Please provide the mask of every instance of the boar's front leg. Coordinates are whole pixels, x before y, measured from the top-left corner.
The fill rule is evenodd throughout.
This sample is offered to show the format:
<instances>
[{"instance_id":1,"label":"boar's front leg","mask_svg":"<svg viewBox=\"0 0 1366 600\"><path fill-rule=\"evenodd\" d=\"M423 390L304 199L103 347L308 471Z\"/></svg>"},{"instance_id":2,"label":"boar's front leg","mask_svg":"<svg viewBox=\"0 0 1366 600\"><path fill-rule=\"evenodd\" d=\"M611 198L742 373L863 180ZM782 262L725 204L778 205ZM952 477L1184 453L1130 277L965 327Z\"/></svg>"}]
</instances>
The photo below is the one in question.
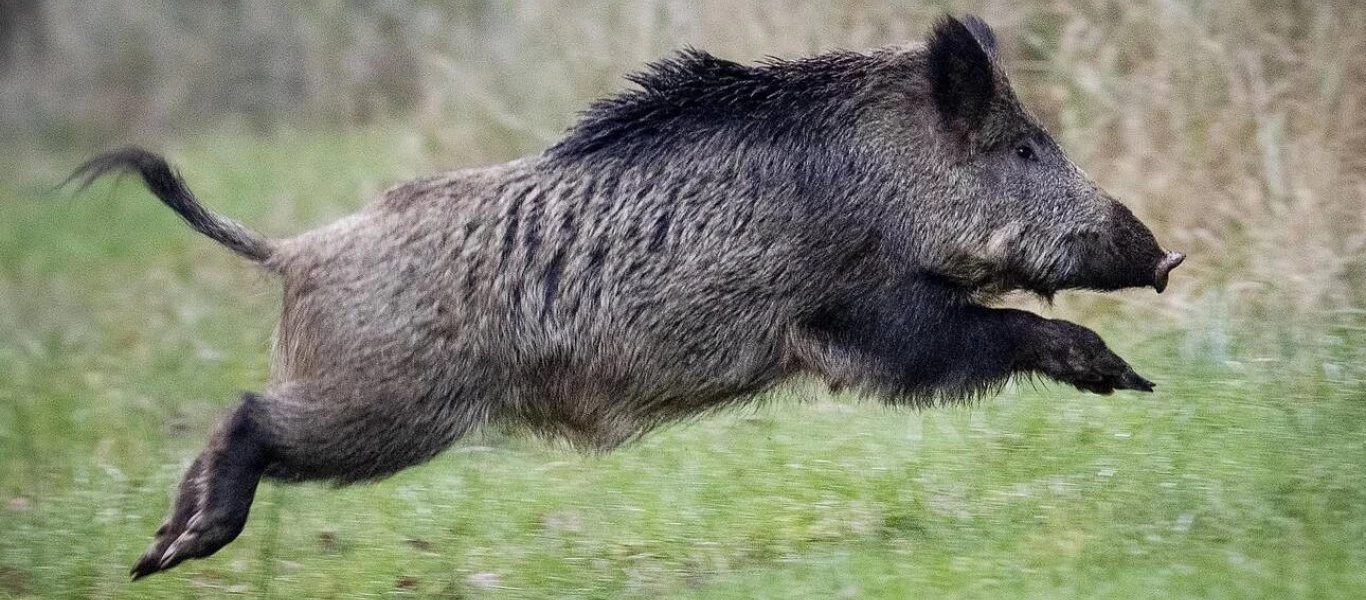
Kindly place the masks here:
<instances>
[{"instance_id":1,"label":"boar's front leg","mask_svg":"<svg viewBox=\"0 0 1366 600\"><path fill-rule=\"evenodd\" d=\"M1046 319L1021 311L1015 318L1015 368L1020 371L1036 372L1086 391L1105 395L1117 390L1132 390L1152 392L1154 384L1136 373L1125 361L1110 350L1097 333L1084 327L1067 321Z\"/></svg>"},{"instance_id":2,"label":"boar's front leg","mask_svg":"<svg viewBox=\"0 0 1366 600\"><path fill-rule=\"evenodd\" d=\"M887 394L894 399L918 400L969 395L991 388L1013 375L1037 373L1090 392L1107 394L1119 389L1150 391L1154 385L1133 371L1126 362L1108 349L1097 333L1070 322L1043 318L1025 311L989 308L971 303L960 292L931 281L915 280L874 292L819 313L797 330L791 352L809 369L822 375L835 387L854 386Z\"/></svg>"}]
</instances>

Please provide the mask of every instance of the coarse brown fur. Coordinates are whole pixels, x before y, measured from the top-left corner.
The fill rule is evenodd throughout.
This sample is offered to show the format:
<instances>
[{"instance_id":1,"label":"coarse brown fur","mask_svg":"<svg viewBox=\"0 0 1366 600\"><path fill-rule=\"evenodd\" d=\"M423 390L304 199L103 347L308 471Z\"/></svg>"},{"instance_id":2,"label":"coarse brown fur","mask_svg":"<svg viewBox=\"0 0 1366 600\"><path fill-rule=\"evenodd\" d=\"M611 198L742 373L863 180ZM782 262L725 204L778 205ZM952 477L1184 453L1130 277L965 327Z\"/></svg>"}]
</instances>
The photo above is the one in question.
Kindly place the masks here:
<instances>
[{"instance_id":1,"label":"coarse brown fur","mask_svg":"<svg viewBox=\"0 0 1366 600\"><path fill-rule=\"evenodd\" d=\"M171 516L132 573L140 577L216 551L241 532L258 478L352 482L382 477L430 458L476 427L502 423L560 436L586 447L611 448L664 422L731 405L801 373L815 374L835 386L853 386L896 402L919 404L962 398L993 389L1015 374L1040 374L1095 392L1152 388L1090 330L985 303L1012 289L1047 295L1068 288L1161 287L1181 256L1162 252L1150 231L1082 174L1014 97L985 23L971 18L942 20L925 44L746 66L688 50L632 78L639 88L596 103L566 138L543 154L499 166L455 172L398 186L353 216L290 239L268 240L203 209L163 159L136 148L100 156L77 173L88 178L130 168L196 229L282 276L285 290L270 383L261 394L248 394L187 474Z\"/></svg>"}]
</instances>

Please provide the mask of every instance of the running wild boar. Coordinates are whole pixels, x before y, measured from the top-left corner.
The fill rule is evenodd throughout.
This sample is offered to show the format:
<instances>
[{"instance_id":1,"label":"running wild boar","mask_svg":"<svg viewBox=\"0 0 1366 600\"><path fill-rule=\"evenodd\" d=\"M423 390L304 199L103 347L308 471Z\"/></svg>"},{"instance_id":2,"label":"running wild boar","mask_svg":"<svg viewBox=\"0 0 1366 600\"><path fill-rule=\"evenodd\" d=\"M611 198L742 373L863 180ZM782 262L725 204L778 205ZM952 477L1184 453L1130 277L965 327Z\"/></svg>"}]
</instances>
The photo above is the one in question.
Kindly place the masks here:
<instances>
[{"instance_id":1,"label":"running wild boar","mask_svg":"<svg viewBox=\"0 0 1366 600\"><path fill-rule=\"evenodd\" d=\"M380 478L429 459L478 426L510 426L567 439L584 448L608 449L669 421L731 406L803 373L899 404L923 406L987 394L1015 375L1041 375L1094 393L1153 389L1090 329L990 304L1012 290L1045 296L1067 289L1164 288L1183 255L1162 250L1149 229L1081 172L1017 98L996 55L994 34L982 20L940 20L925 43L744 65L685 50L629 78L637 87L593 104L562 141L540 154L497 166L453 172L400 185L350 217L292 238L271 240L205 209L162 158L134 147L95 157L72 176L87 182L112 171L131 170L191 227L282 278L284 295L269 384L260 393L246 393L187 471L168 519L131 572L136 579L218 551L242 531L259 480L356 482Z\"/></svg>"}]
</instances>

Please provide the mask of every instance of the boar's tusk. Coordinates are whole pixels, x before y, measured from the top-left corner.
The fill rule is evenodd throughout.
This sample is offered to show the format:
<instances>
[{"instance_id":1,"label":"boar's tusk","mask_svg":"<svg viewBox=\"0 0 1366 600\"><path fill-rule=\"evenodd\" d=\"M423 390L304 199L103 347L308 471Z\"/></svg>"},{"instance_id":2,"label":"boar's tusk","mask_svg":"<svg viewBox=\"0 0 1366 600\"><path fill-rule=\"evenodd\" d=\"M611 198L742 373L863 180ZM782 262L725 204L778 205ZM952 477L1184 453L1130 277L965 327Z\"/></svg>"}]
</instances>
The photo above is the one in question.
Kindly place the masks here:
<instances>
[{"instance_id":1,"label":"boar's tusk","mask_svg":"<svg viewBox=\"0 0 1366 600\"><path fill-rule=\"evenodd\" d=\"M1168 252L1164 258L1159 262L1155 270L1153 286L1158 293L1162 293L1166 288L1168 281L1169 273L1184 261L1185 255L1178 252Z\"/></svg>"}]
</instances>

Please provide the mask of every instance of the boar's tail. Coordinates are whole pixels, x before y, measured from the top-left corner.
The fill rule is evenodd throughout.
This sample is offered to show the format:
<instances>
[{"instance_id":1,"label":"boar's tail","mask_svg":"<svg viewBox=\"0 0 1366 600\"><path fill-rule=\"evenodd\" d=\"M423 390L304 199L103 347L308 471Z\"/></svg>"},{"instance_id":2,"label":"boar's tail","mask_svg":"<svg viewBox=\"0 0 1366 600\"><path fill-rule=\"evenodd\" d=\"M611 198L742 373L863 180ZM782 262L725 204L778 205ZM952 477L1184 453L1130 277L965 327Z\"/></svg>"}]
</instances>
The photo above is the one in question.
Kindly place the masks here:
<instances>
[{"instance_id":1,"label":"boar's tail","mask_svg":"<svg viewBox=\"0 0 1366 600\"><path fill-rule=\"evenodd\" d=\"M196 231L222 244L238 254L259 263L267 260L273 252L269 242L261 235L232 220L213 213L200 204L179 176L162 157L137 147L130 147L98 155L79 167L62 186L79 179L81 190L87 187L96 179L111 172L132 171L140 175L149 190L187 222Z\"/></svg>"}]
</instances>

